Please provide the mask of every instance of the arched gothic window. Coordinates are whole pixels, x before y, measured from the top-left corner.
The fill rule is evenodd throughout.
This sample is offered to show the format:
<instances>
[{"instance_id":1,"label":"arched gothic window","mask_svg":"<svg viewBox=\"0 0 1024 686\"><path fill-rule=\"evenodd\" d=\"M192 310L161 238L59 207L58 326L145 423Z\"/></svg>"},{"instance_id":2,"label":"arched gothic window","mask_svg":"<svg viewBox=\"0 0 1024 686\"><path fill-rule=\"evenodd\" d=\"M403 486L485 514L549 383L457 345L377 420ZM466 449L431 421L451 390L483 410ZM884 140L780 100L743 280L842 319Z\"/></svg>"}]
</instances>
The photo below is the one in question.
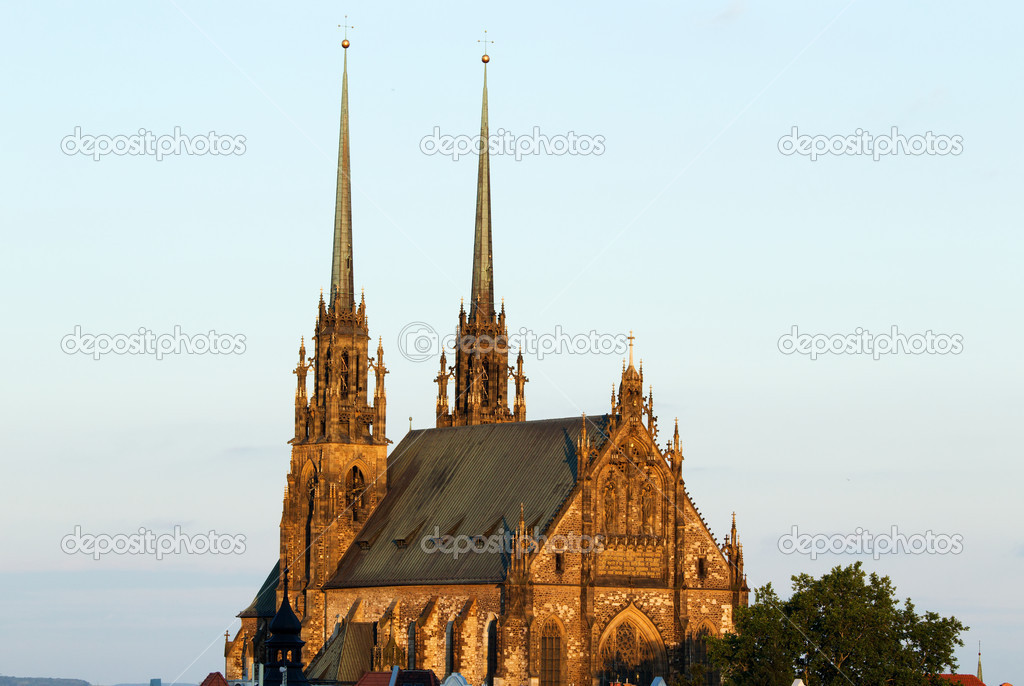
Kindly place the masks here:
<instances>
[{"instance_id":1,"label":"arched gothic window","mask_svg":"<svg viewBox=\"0 0 1024 686\"><path fill-rule=\"evenodd\" d=\"M497 621L493 618L487 625L486 673L484 681L485 686L493 686L494 680L497 670L498 636Z\"/></svg>"},{"instance_id":2,"label":"arched gothic window","mask_svg":"<svg viewBox=\"0 0 1024 686\"><path fill-rule=\"evenodd\" d=\"M454 631L454 621L449 621L446 626L445 637L446 641L445 662L445 676L450 675L455 669L455 654Z\"/></svg>"},{"instance_id":3,"label":"arched gothic window","mask_svg":"<svg viewBox=\"0 0 1024 686\"><path fill-rule=\"evenodd\" d=\"M557 621L552 618L545 623L541 636L540 675L540 686L562 686L563 643L561 631Z\"/></svg>"},{"instance_id":4,"label":"arched gothic window","mask_svg":"<svg viewBox=\"0 0 1024 686\"><path fill-rule=\"evenodd\" d=\"M686 642L685 661L686 674L692 679L699 679L707 686L714 686L719 683L718 674L713 670L706 646L706 639L712 633L707 624L703 624L697 631L689 635Z\"/></svg>"},{"instance_id":5,"label":"arched gothic window","mask_svg":"<svg viewBox=\"0 0 1024 686\"><path fill-rule=\"evenodd\" d=\"M306 510L305 535L304 564L305 580L308 582L311 578L311 564L313 543L313 520L315 505L318 480L316 472L312 472L308 478L305 489L306 501Z\"/></svg>"},{"instance_id":6,"label":"arched gothic window","mask_svg":"<svg viewBox=\"0 0 1024 686\"><path fill-rule=\"evenodd\" d=\"M651 682L655 676L656 654L646 637L632 621L626 620L619 624L607 638L601 649L600 659L603 667L602 683L627 682L634 684L646 684Z\"/></svg>"},{"instance_id":7,"label":"arched gothic window","mask_svg":"<svg viewBox=\"0 0 1024 686\"><path fill-rule=\"evenodd\" d=\"M408 669L416 669L416 626L415 621L410 621L408 628L408 644L407 648L408 660Z\"/></svg>"},{"instance_id":8,"label":"arched gothic window","mask_svg":"<svg viewBox=\"0 0 1024 686\"><path fill-rule=\"evenodd\" d=\"M367 491L365 478L361 471L358 467L353 466L346 479L346 506L350 508L352 513L353 521L361 521L364 515L367 504Z\"/></svg>"}]
</instances>

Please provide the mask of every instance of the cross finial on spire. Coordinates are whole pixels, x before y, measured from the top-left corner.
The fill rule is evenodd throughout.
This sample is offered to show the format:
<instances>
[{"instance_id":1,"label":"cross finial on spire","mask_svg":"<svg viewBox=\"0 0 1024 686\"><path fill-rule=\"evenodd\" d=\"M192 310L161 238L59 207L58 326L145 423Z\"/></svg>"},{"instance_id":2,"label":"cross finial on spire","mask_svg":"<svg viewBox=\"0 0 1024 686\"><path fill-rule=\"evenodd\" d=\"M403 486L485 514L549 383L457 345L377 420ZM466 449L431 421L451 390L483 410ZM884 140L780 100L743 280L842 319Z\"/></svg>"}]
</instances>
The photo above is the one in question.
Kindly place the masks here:
<instances>
[{"instance_id":1,"label":"cross finial on spire","mask_svg":"<svg viewBox=\"0 0 1024 686\"><path fill-rule=\"evenodd\" d=\"M484 38L477 41L478 42L483 43L483 47L482 62L485 64L489 62L489 56L487 52L487 48L488 44L493 44L495 41L487 39L487 32L488 31L484 30Z\"/></svg>"},{"instance_id":2,"label":"cross finial on spire","mask_svg":"<svg viewBox=\"0 0 1024 686\"><path fill-rule=\"evenodd\" d=\"M339 28L343 28L344 32L344 37L342 43L342 48L347 49L350 44L347 38L347 30L350 28L356 28L347 24L347 15L345 15L344 19L346 23L342 25L338 25Z\"/></svg>"},{"instance_id":3,"label":"cross finial on spire","mask_svg":"<svg viewBox=\"0 0 1024 686\"><path fill-rule=\"evenodd\" d=\"M629 344L629 365L633 366L634 361L633 354L633 343L635 338L631 329L628 337L627 337Z\"/></svg>"}]
</instances>

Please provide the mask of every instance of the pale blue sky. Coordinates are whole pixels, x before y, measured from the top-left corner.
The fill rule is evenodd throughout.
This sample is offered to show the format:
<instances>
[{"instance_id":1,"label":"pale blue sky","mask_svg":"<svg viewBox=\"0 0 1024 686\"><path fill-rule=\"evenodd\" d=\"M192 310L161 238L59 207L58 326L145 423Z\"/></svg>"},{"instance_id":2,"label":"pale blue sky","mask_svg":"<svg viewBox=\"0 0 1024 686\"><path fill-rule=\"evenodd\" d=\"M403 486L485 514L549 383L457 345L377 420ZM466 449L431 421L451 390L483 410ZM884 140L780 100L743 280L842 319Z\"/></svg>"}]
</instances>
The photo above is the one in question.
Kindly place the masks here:
<instances>
[{"instance_id":1,"label":"pale blue sky","mask_svg":"<svg viewBox=\"0 0 1024 686\"><path fill-rule=\"evenodd\" d=\"M0 631L0 670L12 675L78 677L98 683L201 677L222 667L222 636L274 561L292 417L296 347L312 326L318 292L329 281L342 50L337 27L345 13L355 27L349 52L356 288L365 287L372 336L383 336L388 362L389 436L432 424L435 362L411 363L397 353L398 332L411 321L450 329L470 284L476 160L423 155L418 141L433 131L473 134L479 129L481 30L492 36L489 88L491 130L604 135L605 154L492 159L495 280L512 328L636 334L665 438L679 415L688 488L719 538L736 509L751 587L854 562L852 555L810 559L780 554L776 541L794 525L816 534L870 529L961 534L965 552L956 556L898 555L864 564L893 578L901 597L969 624L960 669L973 672L981 639L989 683L1021 682L1023 540L1015 525L1021 521L1021 248L1021 91L1010 80L1022 61L1019 4L857 2L654 4L280 4L225 2L4 3L0 32L5 127L0 128L0 210L5 372L0 408L3 436L3 586L8 589L8 620ZM562 355L526 360L530 419L603 412L622 363L618 356ZM92 533L213 529L247 536L244 555L92 559L60 553L60 539L77 525ZM958 356L829 357L817 360L779 354L775 342L795 324L809 333L926 329L964 336ZM247 351L238 356L106 357L99 361L61 353L59 340L77 325L92 333L206 331L245 334ZM809 134L885 133L961 135L960 156L807 159L780 155L776 142L794 126ZM245 135L246 153L231 157L68 157L59 142L77 126L91 135L174 132Z\"/></svg>"}]
</instances>

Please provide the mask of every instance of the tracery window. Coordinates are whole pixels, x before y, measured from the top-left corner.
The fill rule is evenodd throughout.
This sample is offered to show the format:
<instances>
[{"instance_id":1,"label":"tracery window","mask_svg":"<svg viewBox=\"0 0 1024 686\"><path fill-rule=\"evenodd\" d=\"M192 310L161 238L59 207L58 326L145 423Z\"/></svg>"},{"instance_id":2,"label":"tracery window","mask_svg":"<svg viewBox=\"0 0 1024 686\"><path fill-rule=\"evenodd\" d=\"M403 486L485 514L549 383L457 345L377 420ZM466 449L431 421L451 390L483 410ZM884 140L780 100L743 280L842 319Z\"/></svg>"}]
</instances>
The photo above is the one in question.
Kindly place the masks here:
<instances>
[{"instance_id":1,"label":"tracery window","mask_svg":"<svg viewBox=\"0 0 1024 686\"><path fill-rule=\"evenodd\" d=\"M719 682L719 675L713 668L707 651L706 638L712 633L706 624L700 627L696 632L689 635L686 642L685 659L685 669L691 678L701 678L706 686L716 686Z\"/></svg>"},{"instance_id":2,"label":"tracery window","mask_svg":"<svg viewBox=\"0 0 1024 686\"><path fill-rule=\"evenodd\" d=\"M646 684L653 681L656 664L656 653L645 635L630 620L625 620L609 635L601 649L600 659L603 666L602 682L606 683L627 681L634 684Z\"/></svg>"}]
</instances>

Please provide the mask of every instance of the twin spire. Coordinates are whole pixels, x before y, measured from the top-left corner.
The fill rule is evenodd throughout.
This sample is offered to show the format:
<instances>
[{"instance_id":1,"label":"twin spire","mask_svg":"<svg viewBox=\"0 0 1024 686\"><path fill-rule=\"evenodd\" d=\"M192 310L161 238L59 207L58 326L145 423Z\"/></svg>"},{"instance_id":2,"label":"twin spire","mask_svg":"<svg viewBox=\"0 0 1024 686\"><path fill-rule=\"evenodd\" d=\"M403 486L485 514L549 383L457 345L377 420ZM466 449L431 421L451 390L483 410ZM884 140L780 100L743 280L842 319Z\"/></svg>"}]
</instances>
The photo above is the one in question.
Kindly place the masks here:
<instances>
[{"instance_id":1,"label":"twin spire","mask_svg":"<svg viewBox=\"0 0 1024 686\"><path fill-rule=\"evenodd\" d=\"M490 59L485 53L483 57L484 72L478 170L477 195L470 319L475 320L478 316L490 320L494 314L494 299L489 164L489 135L487 89L487 63Z\"/></svg>"},{"instance_id":2,"label":"twin spire","mask_svg":"<svg viewBox=\"0 0 1024 686\"><path fill-rule=\"evenodd\" d=\"M350 151L347 80L347 50L349 43L346 37L342 44L345 51L343 71L339 155L336 197L336 207L330 297L330 303L332 307L337 299L342 311L351 311L354 307L354 278L353 274Z\"/></svg>"},{"instance_id":3,"label":"twin spire","mask_svg":"<svg viewBox=\"0 0 1024 686\"><path fill-rule=\"evenodd\" d=\"M484 67L478 169L472 281L469 314L460 306L454 365L448 368L444 350L441 356L439 373L435 380L438 385L436 426L441 427L524 421L526 416L524 388L528 378L524 375L522 353L515 359L515 366L509 365L509 346L504 304L498 312L495 307L493 273L487 78L487 64L490 59L486 53L481 57ZM450 406L447 385L450 379L454 380L455 390ZM509 396L510 379L515 385L514 399Z\"/></svg>"},{"instance_id":4,"label":"twin spire","mask_svg":"<svg viewBox=\"0 0 1024 686\"><path fill-rule=\"evenodd\" d=\"M509 366L504 305L498 313L495 308L493 276L487 77L488 54L483 54L482 61L484 65L471 295L468 319L464 310L460 312L459 339L462 343L457 347L455 365L448 369L442 352L441 373L436 380L439 385L437 423L442 426L525 420L524 384L529 380L523 373L521 353L514 368ZM347 68L347 50L349 43L347 39L341 43L346 50L343 71L339 152L329 311L332 317L357 321L365 328L363 304L356 305L354 297L350 156ZM360 382L366 369L348 358L333 361L322 356L318 347L317 360L324 359L325 368L323 375L324 384L340 375L356 376L342 384L342 394L350 391L360 398L365 391ZM455 381L455 407L448 409L447 382L452 377ZM515 400L510 410L508 388L510 378L515 381ZM296 421L297 438L303 436L303 426L299 416ZM332 425L336 418L325 417L324 421ZM383 427L383 416L375 420Z\"/></svg>"},{"instance_id":5,"label":"twin spire","mask_svg":"<svg viewBox=\"0 0 1024 686\"><path fill-rule=\"evenodd\" d=\"M354 293L349 118L348 101L347 58L348 38L342 42L344 50L339 150L330 296L329 303L332 307L339 299L341 311L350 311L355 307ZM486 65L490 58L485 54L483 58L484 70L478 175L470 317L492 318L494 314L494 298L489 159L489 136Z\"/></svg>"}]
</instances>

